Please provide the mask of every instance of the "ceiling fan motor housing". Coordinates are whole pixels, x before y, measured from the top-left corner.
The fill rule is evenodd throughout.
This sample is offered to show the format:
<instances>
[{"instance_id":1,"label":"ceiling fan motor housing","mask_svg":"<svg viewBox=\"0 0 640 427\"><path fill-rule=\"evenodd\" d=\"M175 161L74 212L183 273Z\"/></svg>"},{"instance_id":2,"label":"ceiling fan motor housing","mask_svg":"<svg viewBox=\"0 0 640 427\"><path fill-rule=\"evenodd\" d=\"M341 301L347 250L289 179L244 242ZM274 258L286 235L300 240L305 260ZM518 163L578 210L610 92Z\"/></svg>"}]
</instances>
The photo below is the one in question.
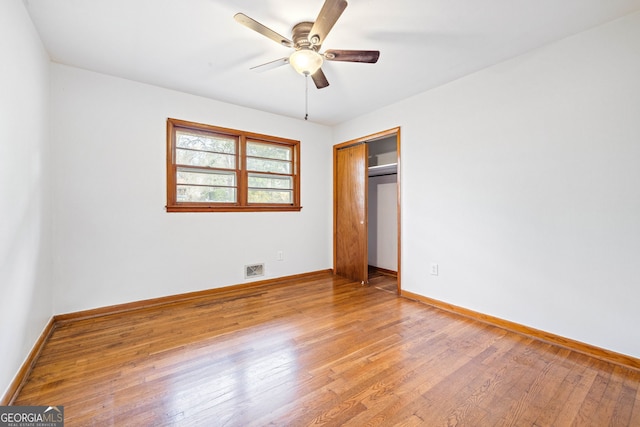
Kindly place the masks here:
<instances>
[{"instance_id":1,"label":"ceiling fan motor housing","mask_svg":"<svg viewBox=\"0 0 640 427\"><path fill-rule=\"evenodd\" d=\"M300 22L293 27L292 32L292 38L294 43L294 47L296 50L303 49L311 49L317 52L319 46L310 42L309 38L309 34L313 26L314 22Z\"/></svg>"}]
</instances>

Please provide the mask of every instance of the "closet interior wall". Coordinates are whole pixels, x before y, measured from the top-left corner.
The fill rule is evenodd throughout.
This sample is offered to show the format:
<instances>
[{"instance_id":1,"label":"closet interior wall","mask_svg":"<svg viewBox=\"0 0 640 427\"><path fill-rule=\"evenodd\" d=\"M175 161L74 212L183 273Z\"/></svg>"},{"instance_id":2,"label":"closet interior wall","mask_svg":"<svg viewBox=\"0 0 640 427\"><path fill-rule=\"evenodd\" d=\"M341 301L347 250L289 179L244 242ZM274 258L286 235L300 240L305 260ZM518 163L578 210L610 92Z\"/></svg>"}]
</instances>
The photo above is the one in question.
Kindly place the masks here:
<instances>
[{"instance_id":1,"label":"closet interior wall","mask_svg":"<svg viewBox=\"0 0 640 427\"><path fill-rule=\"evenodd\" d=\"M398 229L397 194L397 135L384 138L367 142L368 148L368 165L369 169L368 180L368 265L396 273L398 269L397 233Z\"/></svg>"}]
</instances>

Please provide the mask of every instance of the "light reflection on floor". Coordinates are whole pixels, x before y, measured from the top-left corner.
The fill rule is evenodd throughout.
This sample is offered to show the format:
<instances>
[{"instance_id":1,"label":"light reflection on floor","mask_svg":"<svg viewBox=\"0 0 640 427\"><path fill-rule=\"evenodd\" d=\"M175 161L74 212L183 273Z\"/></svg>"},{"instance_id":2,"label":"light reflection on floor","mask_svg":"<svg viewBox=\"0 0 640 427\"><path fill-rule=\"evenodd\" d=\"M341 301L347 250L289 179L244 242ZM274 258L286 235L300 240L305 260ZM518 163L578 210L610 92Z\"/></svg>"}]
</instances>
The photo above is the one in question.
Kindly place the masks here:
<instances>
[{"instance_id":1,"label":"light reflection on floor","mask_svg":"<svg viewBox=\"0 0 640 427\"><path fill-rule=\"evenodd\" d=\"M203 365L196 370L201 379L185 381L184 375L180 375L167 396L166 412L177 422L188 424L206 422L206 414L211 407L216 407L215 413L225 415L215 420L212 425L220 426L230 424L237 425L244 412L242 406L268 405L274 408L280 407L295 399L295 384L299 382L300 377L309 375L299 371L299 365L294 347L295 331L289 323L276 328L271 324L236 332L233 336L217 337L209 341L209 345L195 350L199 355L200 362L193 362L193 354L183 354L179 357L192 360L191 369L194 363ZM264 333L264 326L270 327L269 336ZM227 367L222 371L216 370L217 365ZM269 390L278 387L278 393L269 393ZM218 341L225 341L224 346L217 346ZM288 382L292 387L280 387Z\"/></svg>"}]
</instances>

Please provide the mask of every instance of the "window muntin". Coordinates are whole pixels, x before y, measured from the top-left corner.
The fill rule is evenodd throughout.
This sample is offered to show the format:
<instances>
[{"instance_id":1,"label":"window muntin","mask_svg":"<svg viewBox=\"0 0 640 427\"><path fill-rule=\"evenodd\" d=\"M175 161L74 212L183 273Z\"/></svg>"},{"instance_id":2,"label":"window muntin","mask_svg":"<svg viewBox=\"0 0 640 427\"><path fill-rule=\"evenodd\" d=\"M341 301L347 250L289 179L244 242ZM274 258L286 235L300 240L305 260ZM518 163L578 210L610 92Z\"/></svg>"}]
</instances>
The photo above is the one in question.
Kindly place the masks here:
<instances>
[{"instance_id":1,"label":"window muntin","mask_svg":"<svg viewBox=\"0 0 640 427\"><path fill-rule=\"evenodd\" d=\"M232 155L185 149L178 149L176 151L176 163L181 165L198 166L216 168L235 169L236 159L234 155Z\"/></svg>"},{"instance_id":2,"label":"window muntin","mask_svg":"<svg viewBox=\"0 0 640 427\"><path fill-rule=\"evenodd\" d=\"M300 210L299 183L299 141L290 140L172 119L168 119L167 126L168 139L167 148L167 211L229 211L242 210L247 211Z\"/></svg>"},{"instance_id":3,"label":"window muntin","mask_svg":"<svg viewBox=\"0 0 640 427\"><path fill-rule=\"evenodd\" d=\"M271 175L253 174L249 174L249 188L274 189L292 189L293 185L293 181L291 177L284 177Z\"/></svg>"},{"instance_id":4,"label":"window muntin","mask_svg":"<svg viewBox=\"0 0 640 427\"><path fill-rule=\"evenodd\" d=\"M270 159L247 157L247 168L249 171L264 172L280 173L285 174L291 174L292 169L291 162L288 162Z\"/></svg>"}]
</instances>

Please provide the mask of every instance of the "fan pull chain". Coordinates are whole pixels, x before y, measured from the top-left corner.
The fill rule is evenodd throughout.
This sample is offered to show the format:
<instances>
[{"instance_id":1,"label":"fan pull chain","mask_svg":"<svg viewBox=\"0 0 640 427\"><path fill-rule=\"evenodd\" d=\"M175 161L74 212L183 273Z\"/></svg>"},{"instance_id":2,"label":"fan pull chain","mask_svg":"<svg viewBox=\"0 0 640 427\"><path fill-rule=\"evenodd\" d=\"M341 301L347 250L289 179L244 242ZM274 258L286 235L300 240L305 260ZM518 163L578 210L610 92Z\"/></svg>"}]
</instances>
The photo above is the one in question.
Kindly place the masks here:
<instances>
[{"instance_id":1,"label":"fan pull chain","mask_svg":"<svg viewBox=\"0 0 640 427\"><path fill-rule=\"evenodd\" d=\"M308 80L309 74L307 73L305 73L305 117L305 121L308 120Z\"/></svg>"}]
</instances>

